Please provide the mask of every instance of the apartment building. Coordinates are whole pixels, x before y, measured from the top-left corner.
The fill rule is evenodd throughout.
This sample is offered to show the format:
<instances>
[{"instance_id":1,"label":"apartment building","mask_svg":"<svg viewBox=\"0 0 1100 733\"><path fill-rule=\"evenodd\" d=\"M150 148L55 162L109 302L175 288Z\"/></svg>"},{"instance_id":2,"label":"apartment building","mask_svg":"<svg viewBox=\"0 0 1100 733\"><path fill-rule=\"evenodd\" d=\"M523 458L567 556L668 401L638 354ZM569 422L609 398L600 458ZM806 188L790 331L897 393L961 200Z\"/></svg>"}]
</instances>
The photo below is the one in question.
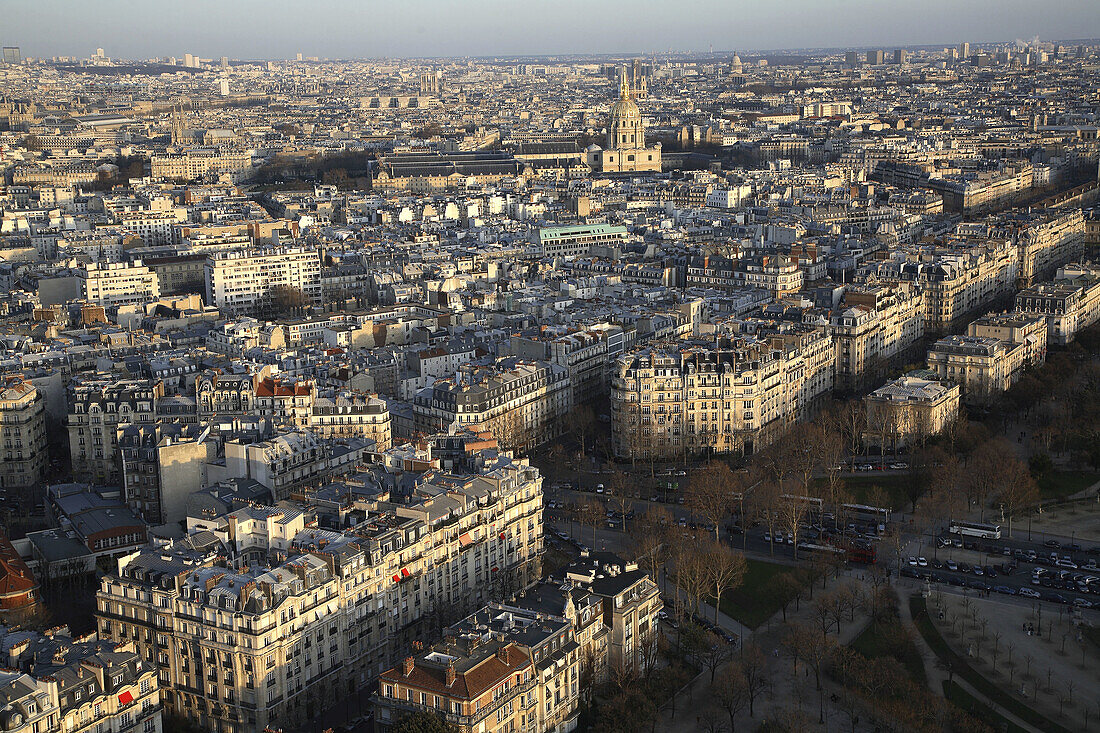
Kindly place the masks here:
<instances>
[{"instance_id":1,"label":"apartment building","mask_svg":"<svg viewBox=\"0 0 1100 733\"><path fill-rule=\"evenodd\" d=\"M226 440L224 446L225 478L252 478L270 490L276 500L286 499L294 489L351 469L362 460L366 453L375 450L374 443L360 438L337 440L324 439L309 430L292 430L261 440L233 437Z\"/></svg>"},{"instance_id":2,"label":"apartment building","mask_svg":"<svg viewBox=\"0 0 1100 733\"><path fill-rule=\"evenodd\" d=\"M66 627L58 627L42 633L0 627L0 659L6 669L0 676L0 719L7 730L71 733L93 733L101 731L144 733L162 733L160 696L156 668L142 661L133 643L115 644L96 640L95 636L73 638Z\"/></svg>"},{"instance_id":3,"label":"apartment building","mask_svg":"<svg viewBox=\"0 0 1100 733\"><path fill-rule=\"evenodd\" d=\"M530 655L513 642L482 638L481 634L470 634L450 642L439 643L417 656L407 657L400 667L383 673L379 681L379 691L373 699L379 728L384 733L408 714L418 711L429 711L440 716L463 733L509 733L544 730L538 727L539 699L539 678Z\"/></svg>"},{"instance_id":4,"label":"apartment building","mask_svg":"<svg viewBox=\"0 0 1100 733\"><path fill-rule=\"evenodd\" d=\"M163 383L155 380L113 379L102 374L73 379L69 387L67 424L70 455L74 474L91 483L120 485L122 477L120 456L118 450L118 427L129 424L152 424L155 420L155 401L164 396Z\"/></svg>"},{"instance_id":5,"label":"apartment building","mask_svg":"<svg viewBox=\"0 0 1100 733\"><path fill-rule=\"evenodd\" d=\"M204 517L189 536L160 548L148 547L119 561L117 572L104 576L97 597L97 629L103 639L132 639L144 658L158 669L165 707L208 730L245 732L283 726L300 726L369 683L406 656L410 643L434 634L440 617L458 609L460 617L494 597L504 597L527 586L539 575L538 559L542 552L541 477L528 463L488 450L461 452L460 464L447 471L427 470L407 504L372 503L368 518L351 529L336 531L298 523L285 501L276 511L249 511L247 517ZM297 530L288 544L281 528ZM269 531L272 522L279 522L280 532ZM431 465L430 450L424 451L425 464ZM394 470L411 465L398 460Z\"/></svg>"},{"instance_id":6,"label":"apartment building","mask_svg":"<svg viewBox=\"0 0 1100 733\"><path fill-rule=\"evenodd\" d=\"M4 461L0 464L0 488L29 489L38 485L47 466L46 398L32 383L21 380L10 380L0 385L0 440L2 444Z\"/></svg>"},{"instance_id":7,"label":"apartment building","mask_svg":"<svg viewBox=\"0 0 1100 733\"><path fill-rule=\"evenodd\" d=\"M951 330L969 318L1013 297L1019 272L1018 249L1004 240L972 239L951 239L936 245L923 245L901 248L891 254L889 259L866 268L863 273L887 281L911 282L919 287L924 296L925 333L943 333Z\"/></svg>"},{"instance_id":8,"label":"apartment building","mask_svg":"<svg viewBox=\"0 0 1100 733\"><path fill-rule=\"evenodd\" d=\"M882 284L853 285L845 290L843 305L831 314L829 330L837 344L836 378L838 387L849 392L863 387L894 359L908 351L923 339L925 332L924 296L922 291L910 283L899 282L892 285Z\"/></svg>"},{"instance_id":9,"label":"apartment building","mask_svg":"<svg viewBox=\"0 0 1100 733\"><path fill-rule=\"evenodd\" d=\"M168 211L158 210L124 211L119 213L117 219L121 228L129 234L140 237L145 246L171 245L180 243L179 226L186 223L186 209L177 209Z\"/></svg>"},{"instance_id":10,"label":"apartment building","mask_svg":"<svg viewBox=\"0 0 1100 733\"><path fill-rule=\"evenodd\" d=\"M652 579L633 562L628 562L610 552L582 552L581 556L564 569L566 583L590 593L601 602L604 625L608 628L607 649L607 667L611 670L624 670L640 673L651 659L658 643L658 613L663 605L656 582Z\"/></svg>"},{"instance_id":11,"label":"apartment building","mask_svg":"<svg viewBox=\"0 0 1100 733\"><path fill-rule=\"evenodd\" d=\"M79 282L82 297L89 302L107 307L122 305L142 304L160 297L159 277L155 271L143 264L141 260L136 260L132 263L91 263L76 271Z\"/></svg>"},{"instance_id":12,"label":"apartment building","mask_svg":"<svg viewBox=\"0 0 1100 733\"><path fill-rule=\"evenodd\" d=\"M979 318L969 324L967 331L967 336L994 338L1009 344L1020 344L1023 348L1022 356L1024 368L1041 366L1046 360L1048 337L1046 320L1039 316L1013 312L1012 313L990 314Z\"/></svg>"},{"instance_id":13,"label":"apartment building","mask_svg":"<svg viewBox=\"0 0 1100 733\"><path fill-rule=\"evenodd\" d=\"M1049 279L1061 265L1078 259L1084 253L1085 221L1082 209L1060 210L1048 209L1038 213L1026 212L1010 212L995 217L989 224L989 237L1014 242L1018 248L1019 266L1019 278L1021 287L1028 287L1041 280ZM976 225L961 225L959 228L981 226L981 222Z\"/></svg>"},{"instance_id":14,"label":"apartment building","mask_svg":"<svg viewBox=\"0 0 1100 733\"><path fill-rule=\"evenodd\" d=\"M318 306L321 302L321 262L317 251L302 247L288 247L214 252L210 253L205 266L206 303L232 314L261 315L277 307Z\"/></svg>"},{"instance_id":15,"label":"apartment building","mask_svg":"<svg viewBox=\"0 0 1100 733\"><path fill-rule=\"evenodd\" d=\"M120 425L117 429L117 441L124 500L133 512L152 525L176 523L185 519L187 498L207 485L207 462L214 458L214 444L209 438L210 426L161 420L155 423L135 423Z\"/></svg>"},{"instance_id":16,"label":"apartment building","mask_svg":"<svg viewBox=\"0 0 1100 733\"><path fill-rule=\"evenodd\" d=\"M392 446L391 419L387 403L376 395L345 391L341 391L315 397L308 417L310 430L323 438L362 438L373 442L377 451L387 450Z\"/></svg>"},{"instance_id":17,"label":"apartment building","mask_svg":"<svg viewBox=\"0 0 1100 733\"><path fill-rule=\"evenodd\" d=\"M1016 297L1016 308L1020 313L1043 318L1047 323L1049 343L1064 345L1070 343L1079 331L1095 323L1100 317L1100 268L1085 264L1067 264L1059 269L1055 279L1020 291Z\"/></svg>"},{"instance_id":18,"label":"apartment building","mask_svg":"<svg viewBox=\"0 0 1100 733\"><path fill-rule=\"evenodd\" d=\"M534 447L556 437L562 429L561 419L573 406L573 390L568 371L560 365L541 361L527 361L514 358L502 358L490 366L467 365L461 368L454 377L438 380L432 385L418 392L413 403L415 426L418 431L432 433L447 429L450 425L487 427L503 447L520 449Z\"/></svg>"},{"instance_id":19,"label":"apartment building","mask_svg":"<svg viewBox=\"0 0 1100 733\"><path fill-rule=\"evenodd\" d=\"M624 347L624 334L621 326L608 324L597 324L584 329L552 329L542 328L538 334L512 336L508 348L511 353L522 358L544 360L560 365L567 370L572 386L572 404L579 404L606 395L608 388L608 376L610 360L622 352Z\"/></svg>"},{"instance_id":20,"label":"apartment building","mask_svg":"<svg viewBox=\"0 0 1100 733\"><path fill-rule=\"evenodd\" d=\"M809 407L803 400L831 381L808 376L807 356L813 370L835 371L835 356L827 333L815 337L807 336L807 345L784 343L782 339L740 337L713 342L691 341L662 342L624 355L616 361L611 382L612 442L616 456L636 458L669 458L711 452L719 453L738 452L747 454L770 443ZM805 387L807 378L818 387Z\"/></svg>"},{"instance_id":21,"label":"apartment building","mask_svg":"<svg viewBox=\"0 0 1100 733\"><path fill-rule=\"evenodd\" d=\"M988 403L1012 386L1023 373L1025 349L1022 344L1014 344L994 338L965 335L951 335L938 340L928 352L928 368L942 381L960 385L963 397L969 402Z\"/></svg>"},{"instance_id":22,"label":"apartment building","mask_svg":"<svg viewBox=\"0 0 1100 733\"><path fill-rule=\"evenodd\" d=\"M865 445L879 447L882 451L895 450L939 433L948 423L956 418L959 410L960 390L958 384L944 383L912 374L888 382L864 398L867 418L867 428L863 437Z\"/></svg>"}]
</instances>

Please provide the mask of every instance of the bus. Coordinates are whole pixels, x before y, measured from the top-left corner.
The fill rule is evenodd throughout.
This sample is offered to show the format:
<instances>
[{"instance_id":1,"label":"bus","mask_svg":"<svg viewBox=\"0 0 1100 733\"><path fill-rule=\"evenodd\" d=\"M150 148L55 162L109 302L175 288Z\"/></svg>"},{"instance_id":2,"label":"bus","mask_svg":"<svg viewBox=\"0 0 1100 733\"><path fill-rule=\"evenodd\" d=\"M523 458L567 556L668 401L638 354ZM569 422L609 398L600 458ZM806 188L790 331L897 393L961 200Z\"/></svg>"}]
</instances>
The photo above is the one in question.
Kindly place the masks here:
<instances>
[{"instance_id":1,"label":"bus","mask_svg":"<svg viewBox=\"0 0 1100 733\"><path fill-rule=\"evenodd\" d=\"M851 519L882 527L884 529L890 520L890 509L876 506L855 504L843 504L841 508L843 513Z\"/></svg>"},{"instance_id":2,"label":"bus","mask_svg":"<svg viewBox=\"0 0 1100 733\"><path fill-rule=\"evenodd\" d=\"M1001 529L999 525L952 520L949 525L948 531L951 533L968 536L978 537L986 539L1001 539Z\"/></svg>"},{"instance_id":3,"label":"bus","mask_svg":"<svg viewBox=\"0 0 1100 733\"><path fill-rule=\"evenodd\" d=\"M780 498L789 502L803 505L808 513L820 517L823 509L823 500L820 498L789 494L782 494Z\"/></svg>"}]
</instances>

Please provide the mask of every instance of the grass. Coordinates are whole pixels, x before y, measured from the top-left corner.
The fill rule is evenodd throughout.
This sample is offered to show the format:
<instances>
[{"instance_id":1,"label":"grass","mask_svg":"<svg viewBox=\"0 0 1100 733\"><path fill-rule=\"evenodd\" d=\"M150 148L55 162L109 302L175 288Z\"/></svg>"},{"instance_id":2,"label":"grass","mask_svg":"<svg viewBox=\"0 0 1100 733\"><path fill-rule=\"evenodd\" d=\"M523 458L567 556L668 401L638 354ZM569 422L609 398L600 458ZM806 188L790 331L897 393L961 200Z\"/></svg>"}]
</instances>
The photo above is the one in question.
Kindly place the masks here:
<instances>
[{"instance_id":1,"label":"grass","mask_svg":"<svg viewBox=\"0 0 1100 733\"><path fill-rule=\"evenodd\" d=\"M977 719L986 723L996 730L1008 733L1026 733L1026 729L1012 722L972 695L957 683L950 680L944 680L942 684L944 696L947 700Z\"/></svg>"},{"instance_id":2,"label":"grass","mask_svg":"<svg viewBox=\"0 0 1100 733\"><path fill-rule=\"evenodd\" d=\"M868 500L875 486L885 494L889 508L893 510L908 510L909 502L905 489L905 483L908 477L901 474L884 474L876 472L872 472L866 475L850 476L841 479L846 489L852 496L852 503L864 504L875 503ZM825 479L819 479L818 484L825 484Z\"/></svg>"},{"instance_id":3,"label":"grass","mask_svg":"<svg viewBox=\"0 0 1100 733\"><path fill-rule=\"evenodd\" d=\"M781 609L783 602L782 597L774 591L776 578L785 575L797 575L799 569L795 567L751 559L746 559L746 570L742 584L737 588L722 595L720 611L749 628L756 629Z\"/></svg>"},{"instance_id":4,"label":"grass","mask_svg":"<svg viewBox=\"0 0 1100 733\"><path fill-rule=\"evenodd\" d=\"M920 653L909 634L898 618L894 617L873 622L866 627L850 644L853 649L869 659L884 657L892 657L900 661L913 681L923 687L927 685L926 673Z\"/></svg>"},{"instance_id":5,"label":"grass","mask_svg":"<svg viewBox=\"0 0 1100 733\"><path fill-rule=\"evenodd\" d=\"M923 638L939 659L980 693L1024 722L1040 730L1051 733L1069 733L1068 729L1055 723L1028 706L990 681L970 666L967 660L952 650L928 616L925 598L915 593L910 599L910 610L915 623Z\"/></svg>"},{"instance_id":6,"label":"grass","mask_svg":"<svg viewBox=\"0 0 1100 733\"><path fill-rule=\"evenodd\" d=\"M1067 497L1088 487L1100 480L1100 473L1084 471L1048 471L1039 478L1037 483L1041 498L1046 499L1058 499Z\"/></svg>"}]
</instances>

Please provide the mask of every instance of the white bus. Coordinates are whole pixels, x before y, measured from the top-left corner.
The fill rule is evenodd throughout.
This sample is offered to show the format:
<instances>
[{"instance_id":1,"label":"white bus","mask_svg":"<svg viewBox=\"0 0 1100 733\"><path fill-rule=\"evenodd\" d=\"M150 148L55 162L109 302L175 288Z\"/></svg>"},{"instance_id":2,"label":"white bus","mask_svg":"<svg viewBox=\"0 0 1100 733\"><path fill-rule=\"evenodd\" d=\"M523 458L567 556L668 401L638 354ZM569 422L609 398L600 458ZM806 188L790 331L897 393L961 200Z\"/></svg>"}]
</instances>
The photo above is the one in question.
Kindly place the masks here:
<instances>
[{"instance_id":1,"label":"white bus","mask_svg":"<svg viewBox=\"0 0 1100 733\"><path fill-rule=\"evenodd\" d=\"M845 515L856 520L883 526L889 524L891 509L869 505L851 504L842 504L842 510Z\"/></svg>"},{"instance_id":2,"label":"white bus","mask_svg":"<svg viewBox=\"0 0 1100 733\"><path fill-rule=\"evenodd\" d=\"M983 538L986 539L1001 539L1001 529L999 525L951 520L949 527L949 532L956 534Z\"/></svg>"}]
</instances>

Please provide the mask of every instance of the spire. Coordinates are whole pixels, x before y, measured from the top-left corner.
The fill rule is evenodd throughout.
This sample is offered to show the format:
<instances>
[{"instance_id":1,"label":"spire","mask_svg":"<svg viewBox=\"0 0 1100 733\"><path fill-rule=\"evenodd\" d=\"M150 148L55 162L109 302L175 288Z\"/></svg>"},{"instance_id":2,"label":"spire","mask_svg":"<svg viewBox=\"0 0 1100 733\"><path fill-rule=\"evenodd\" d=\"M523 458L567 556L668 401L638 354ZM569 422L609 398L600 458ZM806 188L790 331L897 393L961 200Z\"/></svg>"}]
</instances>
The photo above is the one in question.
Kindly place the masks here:
<instances>
[{"instance_id":1,"label":"spire","mask_svg":"<svg viewBox=\"0 0 1100 733\"><path fill-rule=\"evenodd\" d=\"M625 100L629 99L631 95L629 81L626 69L624 68L621 74L620 99Z\"/></svg>"}]
</instances>

